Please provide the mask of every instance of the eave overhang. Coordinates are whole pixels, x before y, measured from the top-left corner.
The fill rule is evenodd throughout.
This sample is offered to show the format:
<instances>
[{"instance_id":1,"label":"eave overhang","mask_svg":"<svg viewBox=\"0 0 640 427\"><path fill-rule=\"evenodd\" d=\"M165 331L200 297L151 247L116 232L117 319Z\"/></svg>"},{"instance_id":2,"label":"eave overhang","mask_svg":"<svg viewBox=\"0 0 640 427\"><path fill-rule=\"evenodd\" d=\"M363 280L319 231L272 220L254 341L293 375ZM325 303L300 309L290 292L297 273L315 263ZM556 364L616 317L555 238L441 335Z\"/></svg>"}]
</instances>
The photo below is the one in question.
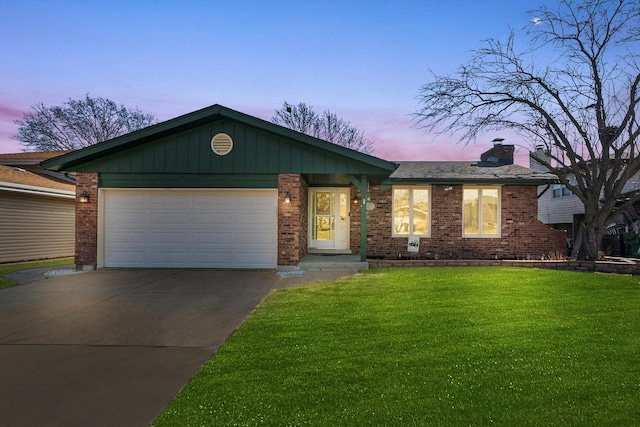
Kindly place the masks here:
<instances>
[{"instance_id":1,"label":"eave overhang","mask_svg":"<svg viewBox=\"0 0 640 427\"><path fill-rule=\"evenodd\" d=\"M241 113L217 104L107 141L46 160L39 164L44 168L57 171L77 171L83 166L93 161L126 149L130 149L158 139L182 132L195 127L223 119L230 119L295 141L311 148L319 149L340 156L344 156L366 165L379 173L383 171L390 173L397 169L397 164L379 158L318 139L243 113Z\"/></svg>"}]
</instances>

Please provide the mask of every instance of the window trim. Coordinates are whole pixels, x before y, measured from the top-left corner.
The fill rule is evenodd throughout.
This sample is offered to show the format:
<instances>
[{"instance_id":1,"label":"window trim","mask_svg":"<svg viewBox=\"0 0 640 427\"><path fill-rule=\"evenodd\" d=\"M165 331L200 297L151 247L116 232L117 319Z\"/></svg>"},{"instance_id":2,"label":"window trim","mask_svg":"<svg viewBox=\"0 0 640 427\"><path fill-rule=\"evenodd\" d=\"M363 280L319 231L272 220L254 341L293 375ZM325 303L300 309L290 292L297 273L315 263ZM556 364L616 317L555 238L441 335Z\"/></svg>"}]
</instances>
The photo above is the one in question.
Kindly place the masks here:
<instances>
[{"instance_id":1,"label":"window trim","mask_svg":"<svg viewBox=\"0 0 640 427\"><path fill-rule=\"evenodd\" d=\"M427 238L431 237L432 227L432 188L430 185L410 186L397 186L393 185L392 190L391 230L392 232L392 238L408 238L412 236L423 238ZM428 229L426 234L417 234L413 233L413 190L426 190L428 193L427 229ZM395 190L409 190L409 223L410 229L408 234L397 234L395 231Z\"/></svg>"},{"instance_id":2,"label":"window trim","mask_svg":"<svg viewBox=\"0 0 640 427\"><path fill-rule=\"evenodd\" d=\"M502 186L471 186L467 185L463 186L462 199L462 234L463 238L501 238L502 230L501 214L502 206ZM497 222L497 234L482 234L482 190L498 190ZM465 231L465 220L464 197L464 190L476 190L479 192L478 215L478 234L467 234Z\"/></svg>"},{"instance_id":3,"label":"window trim","mask_svg":"<svg viewBox=\"0 0 640 427\"><path fill-rule=\"evenodd\" d=\"M553 184L552 187L552 198L557 199L565 198L573 196L574 194L564 184ZM557 192L560 194L556 195L556 193Z\"/></svg>"}]
</instances>

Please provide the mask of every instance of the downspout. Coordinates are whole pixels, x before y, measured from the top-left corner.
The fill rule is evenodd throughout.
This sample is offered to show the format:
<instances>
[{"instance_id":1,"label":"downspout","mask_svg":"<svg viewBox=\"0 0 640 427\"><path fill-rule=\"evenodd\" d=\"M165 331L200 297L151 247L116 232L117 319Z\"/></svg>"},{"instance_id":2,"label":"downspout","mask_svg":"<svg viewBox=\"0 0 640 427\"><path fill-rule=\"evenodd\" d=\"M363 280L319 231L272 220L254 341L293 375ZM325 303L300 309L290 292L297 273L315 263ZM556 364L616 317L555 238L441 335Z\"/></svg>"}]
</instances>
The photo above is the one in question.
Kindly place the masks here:
<instances>
[{"instance_id":1,"label":"downspout","mask_svg":"<svg viewBox=\"0 0 640 427\"><path fill-rule=\"evenodd\" d=\"M548 191L551 186L551 184L547 184L546 188L537 196L538 199L542 196Z\"/></svg>"},{"instance_id":2,"label":"downspout","mask_svg":"<svg viewBox=\"0 0 640 427\"><path fill-rule=\"evenodd\" d=\"M367 230L366 226L367 218L367 213L366 204L369 197L368 192L367 176L362 174L359 181L354 175L348 175L349 180L359 189L362 198L360 206L361 214L360 241L360 259L362 262L366 262L367 246Z\"/></svg>"}]
</instances>

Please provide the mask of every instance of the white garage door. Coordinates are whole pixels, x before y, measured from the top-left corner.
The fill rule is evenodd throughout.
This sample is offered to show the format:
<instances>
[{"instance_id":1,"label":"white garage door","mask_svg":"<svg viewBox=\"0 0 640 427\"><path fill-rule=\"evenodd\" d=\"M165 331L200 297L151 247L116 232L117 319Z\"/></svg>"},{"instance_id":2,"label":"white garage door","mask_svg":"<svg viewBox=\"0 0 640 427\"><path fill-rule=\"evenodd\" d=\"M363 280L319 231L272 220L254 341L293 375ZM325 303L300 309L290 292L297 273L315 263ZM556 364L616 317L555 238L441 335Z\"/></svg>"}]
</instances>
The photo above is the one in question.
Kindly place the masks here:
<instances>
[{"instance_id":1,"label":"white garage door","mask_svg":"<svg viewBox=\"0 0 640 427\"><path fill-rule=\"evenodd\" d=\"M277 263L277 190L105 190L103 215L104 267L159 267L202 268L275 268Z\"/></svg>"}]
</instances>

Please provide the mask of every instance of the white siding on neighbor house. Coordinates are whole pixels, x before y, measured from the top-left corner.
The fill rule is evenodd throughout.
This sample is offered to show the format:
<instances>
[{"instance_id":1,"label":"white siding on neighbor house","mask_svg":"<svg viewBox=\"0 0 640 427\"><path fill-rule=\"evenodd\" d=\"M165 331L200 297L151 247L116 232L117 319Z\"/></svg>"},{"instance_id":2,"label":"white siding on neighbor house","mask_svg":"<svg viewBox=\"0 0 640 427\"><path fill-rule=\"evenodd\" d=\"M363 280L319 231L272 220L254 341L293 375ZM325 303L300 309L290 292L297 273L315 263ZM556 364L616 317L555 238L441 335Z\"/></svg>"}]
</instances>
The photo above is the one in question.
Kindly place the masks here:
<instances>
[{"instance_id":1,"label":"white siding on neighbor house","mask_svg":"<svg viewBox=\"0 0 640 427\"><path fill-rule=\"evenodd\" d=\"M623 194L629 192L633 191L640 190L640 173L636 173L631 179L626 182L622 192Z\"/></svg>"},{"instance_id":2,"label":"white siding on neighbor house","mask_svg":"<svg viewBox=\"0 0 640 427\"><path fill-rule=\"evenodd\" d=\"M105 267L156 267L201 268L275 268L277 263L277 190L124 190L108 189L102 191L101 202L103 207L101 223L103 228L101 258Z\"/></svg>"},{"instance_id":3,"label":"white siding on neighbor house","mask_svg":"<svg viewBox=\"0 0 640 427\"><path fill-rule=\"evenodd\" d=\"M64 257L73 257L75 246L75 216L74 199L29 193L6 191L0 191L0 262L12 262Z\"/></svg>"},{"instance_id":4,"label":"white siding on neighbor house","mask_svg":"<svg viewBox=\"0 0 640 427\"><path fill-rule=\"evenodd\" d=\"M584 214L584 206L578 197L574 195L556 198L553 197L553 185L538 199L538 219L545 224L560 224L573 223L573 218L575 214ZM627 181L623 189L622 194L640 189L640 172ZM539 194L547 187L541 185L538 189Z\"/></svg>"},{"instance_id":5,"label":"white siding on neighbor house","mask_svg":"<svg viewBox=\"0 0 640 427\"><path fill-rule=\"evenodd\" d=\"M553 197L553 185L538 199L538 219L545 224L572 224L574 215L579 214L584 214L584 206L578 197L574 195L556 198ZM622 194L640 189L640 171L630 178L622 189ZM546 167L535 161L535 156L542 158L549 159L541 149L530 156L530 168L545 172L547 171ZM539 195L547 186L541 186L537 189Z\"/></svg>"},{"instance_id":6,"label":"white siding on neighbor house","mask_svg":"<svg viewBox=\"0 0 640 427\"><path fill-rule=\"evenodd\" d=\"M538 219L545 224L560 224L573 223L573 218L574 214L580 214L584 213L584 206L578 197L574 195L557 198L553 198L553 191L550 187L538 200ZM539 193L543 191L546 186L541 186L538 191Z\"/></svg>"}]
</instances>

